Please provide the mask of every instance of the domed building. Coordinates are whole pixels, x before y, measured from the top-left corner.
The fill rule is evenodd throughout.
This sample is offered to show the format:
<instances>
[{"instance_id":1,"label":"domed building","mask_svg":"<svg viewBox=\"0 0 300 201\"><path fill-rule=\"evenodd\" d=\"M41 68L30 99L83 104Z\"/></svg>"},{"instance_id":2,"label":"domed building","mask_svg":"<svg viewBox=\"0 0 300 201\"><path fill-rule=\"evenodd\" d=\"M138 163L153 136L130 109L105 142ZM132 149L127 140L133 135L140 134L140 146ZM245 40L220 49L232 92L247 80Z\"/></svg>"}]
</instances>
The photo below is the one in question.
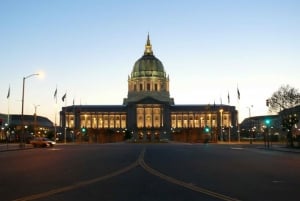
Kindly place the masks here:
<instances>
[{"instance_id":1,"label":"domed building","mask_svg":"<svg viewBox=\"0 0 300 201\"><path fill-rule=\"evenodd\" d=\"M147 42L145 48L144 55L139 59L135 63L132 70L131 75L128 80L128 99L123 101L125 105L129 102L135 102L144 98L149 97L153 97L154 99L166 102L170 102L170 104L174 104L172 99L170 99L169 86L169 79L166 75L162 62L153 55L152 46L150 42L149 36L148 34Z\"/></svg>"},{"instance_id":2,"label":"domed building","mask_svg":"<svg viewBox=\"0 0 300 201\"><path fill-rule=\"evenodd\" d=\"M119 141L123 140L125 135L129 135L132 140L139 141L160 141L163 139L193 142L201 141L207 136L212 141L222 140L231 137L233 132L237 125L237 112L234 106L226 105L215 105L211 106L206 104L202 105L175 105L174 99L170 97L169 86L169 77L166 72L162 62L154 56L150 40L149 33L145 46L144 54L134 63L131 74L128 77L128 93L127 98L124 98L122 105L75 105L63 107L60 113L61 125L74 133L77 138L82 138L82 134L81 129L86 127L89 141L96 142Z\"/></svg>"}]
</instances>

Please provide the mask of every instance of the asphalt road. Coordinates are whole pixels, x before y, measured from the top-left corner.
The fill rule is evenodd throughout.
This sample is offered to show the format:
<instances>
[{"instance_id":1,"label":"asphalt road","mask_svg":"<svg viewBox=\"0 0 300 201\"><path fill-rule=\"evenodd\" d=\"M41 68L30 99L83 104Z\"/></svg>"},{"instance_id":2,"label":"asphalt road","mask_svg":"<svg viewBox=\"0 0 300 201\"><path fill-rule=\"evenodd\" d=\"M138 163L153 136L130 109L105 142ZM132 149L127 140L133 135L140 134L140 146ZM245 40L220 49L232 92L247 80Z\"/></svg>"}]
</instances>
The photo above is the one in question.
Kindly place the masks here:
<instances>
[{"instance_id":1,"label":"asphalt road","mask_svg":"<svg viewBox=\"0 0 300 201\"><path fill-rule=\"evenodd\" d=\"M194 144L168 143L162 144L132 144L121 143L117 144L60 145L53 148L42 148L4 152L0 152L0 200L7 201L12 200L67 201L72 200L97 201L101 200L118 201L158 201L229 200L261 200L265 201L288 200L300 200L300 195L298 189L300 185L300 154L270 151L251 147L241 147L240 145Z\"/></svg>"}]
</instances>

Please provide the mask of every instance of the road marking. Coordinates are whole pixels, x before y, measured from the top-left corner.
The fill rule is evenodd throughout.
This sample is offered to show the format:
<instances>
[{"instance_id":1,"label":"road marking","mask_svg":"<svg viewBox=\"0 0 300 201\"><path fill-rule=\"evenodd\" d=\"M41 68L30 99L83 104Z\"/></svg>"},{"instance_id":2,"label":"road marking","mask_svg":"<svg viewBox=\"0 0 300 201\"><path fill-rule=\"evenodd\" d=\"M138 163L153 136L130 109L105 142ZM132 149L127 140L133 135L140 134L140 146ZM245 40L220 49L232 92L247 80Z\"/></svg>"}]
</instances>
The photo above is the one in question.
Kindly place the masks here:
<instances>
[{"instance_id":1,"label":"road marking","mask_svg":"<svg viewBox=\"0 0 300 201\"><path fill-rule=\"evenodd\" d=\"M231 149L236 150L243 150L245 148L239 147L231 147Z\"/></svg>"},{"instance_id":2,"label":"road marking","mask_svg":"<svg viewBox=\"0 0 300 201\"><path fill-rule=\"evenodd\" d=\"M31 195L13 200L14 201L29 201L43 198L51 196L55 194L61 193L73 190L101 181L117 176L126 172L138 166L139 165L143 168L148 172L156 176L169 182L186 188L192 190L196 192L202 193L225 201L238 201L238 199L232 198L231 197L214 192L197 186L193 184L184 182L171 177L164 174L150 167L146 164L144 160L144 156L146 149L145 147L141 152L137 160L128 166L126 167L106 175L89 180L84 181L72 184L72 185L67 186L47 191L42 193Z\"/></svg>"},{"instance_id":3,"label":"road marking","mask_svg":"<svg viewBox=\"0 0 300 201\"><path fill-rule=\"evenodd\" d=\"M194 184L184 182L171 177L164 174L152 168L145 163L144 159L145 149L146 151L145 147L139 157L138 162L146 171L156 176L169 182L186 188L192 190L196 192L202 193L225 201L237 201L239 200L228 196L211 191L194 185Z\"/></svg>"},{"instance_id":4,"label":"road marking","mask_svg":"<svg viewBox=\"0 0 300 201\"><path fill-rule=\"evenodd\" d=\"M283 183L283 181L279 180L273 180L272 183L277 183L275 184L279 183Z\"/></svg>"},{"instance_id":5,"label":"road marking","mask_svg":"<svg viewBox=\"0 0 300 201\"><path fill-rule=\"evenodd\" d=\"M52 148L48 150L54 151L63 150L59 148Z\"/></svg>"},{"instance_id":6,"label":"road marking","mask_svg":"<svg viewBox=\"0 0 300 201\"><path fill-rule=\"evenodd\" d=\"M111 173L106 175L89 180L84 181L80 182L67 186L55 189L45 192L28 196L16 199L13 201L29 201L47 197L56 194L72 190L89 185L94 183L114 177L124 173L138 166L138 162L136 160L135 162L126 167Z\"/></svg>"}]
</instances>

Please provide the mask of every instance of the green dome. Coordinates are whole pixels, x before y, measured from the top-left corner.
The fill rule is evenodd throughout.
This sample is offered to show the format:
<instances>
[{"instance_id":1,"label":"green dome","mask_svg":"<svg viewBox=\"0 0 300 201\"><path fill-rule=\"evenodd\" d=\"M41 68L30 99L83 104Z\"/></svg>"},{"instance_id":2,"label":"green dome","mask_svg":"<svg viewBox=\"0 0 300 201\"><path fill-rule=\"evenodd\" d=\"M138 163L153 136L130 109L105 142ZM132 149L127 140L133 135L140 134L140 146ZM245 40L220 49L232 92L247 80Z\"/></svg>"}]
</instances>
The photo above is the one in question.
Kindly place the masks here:
<instances>
[{"instance_id":1,"label":"green dome","mask_svg":"<svg viewBox=\"0 0 300 201\"><path fill-rule=\"evenodd\" d=\"M153 55L152 47L150 41L149 36L148 34L147 42L145 46L145 51L143 56L135 62L131 75L133 78L136 77L165 77L165 71L162 62Z\"/></svg>"},{"instance_id":2,"label":"green dome","mask_svg":"<svg viewBox=\"0 0 300 201\"><path fill-rule=\"evenodd\" d=\"M135 62L132 73L131 72L132 77L145 77L149 76L150 77L154 76L155 77L165 77L165 73L164 68L162 62L153 55L145 55Z\"/></svg>"}]
</instances>

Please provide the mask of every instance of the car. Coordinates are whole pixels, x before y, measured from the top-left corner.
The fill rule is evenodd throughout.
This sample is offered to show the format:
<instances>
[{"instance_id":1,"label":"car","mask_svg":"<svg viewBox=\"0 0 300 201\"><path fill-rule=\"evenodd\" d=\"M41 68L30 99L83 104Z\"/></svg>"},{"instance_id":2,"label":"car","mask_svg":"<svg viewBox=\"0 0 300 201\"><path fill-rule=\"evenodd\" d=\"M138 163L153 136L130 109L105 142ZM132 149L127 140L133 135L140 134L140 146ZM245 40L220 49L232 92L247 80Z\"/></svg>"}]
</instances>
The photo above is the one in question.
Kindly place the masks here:
<instances>
[{"instance_id":1,"label":"car","mask_svg":"<svg viewBox=\"0 0 300 201\"><path fill-rule=\"evenodd\" d=\"M29 142L31 143L29 144L32 144L34 148L35 147L53 147L56 143L56 142L44 137L37 137L39 138L35 138Z\"/></svg>"}]
</instances>

